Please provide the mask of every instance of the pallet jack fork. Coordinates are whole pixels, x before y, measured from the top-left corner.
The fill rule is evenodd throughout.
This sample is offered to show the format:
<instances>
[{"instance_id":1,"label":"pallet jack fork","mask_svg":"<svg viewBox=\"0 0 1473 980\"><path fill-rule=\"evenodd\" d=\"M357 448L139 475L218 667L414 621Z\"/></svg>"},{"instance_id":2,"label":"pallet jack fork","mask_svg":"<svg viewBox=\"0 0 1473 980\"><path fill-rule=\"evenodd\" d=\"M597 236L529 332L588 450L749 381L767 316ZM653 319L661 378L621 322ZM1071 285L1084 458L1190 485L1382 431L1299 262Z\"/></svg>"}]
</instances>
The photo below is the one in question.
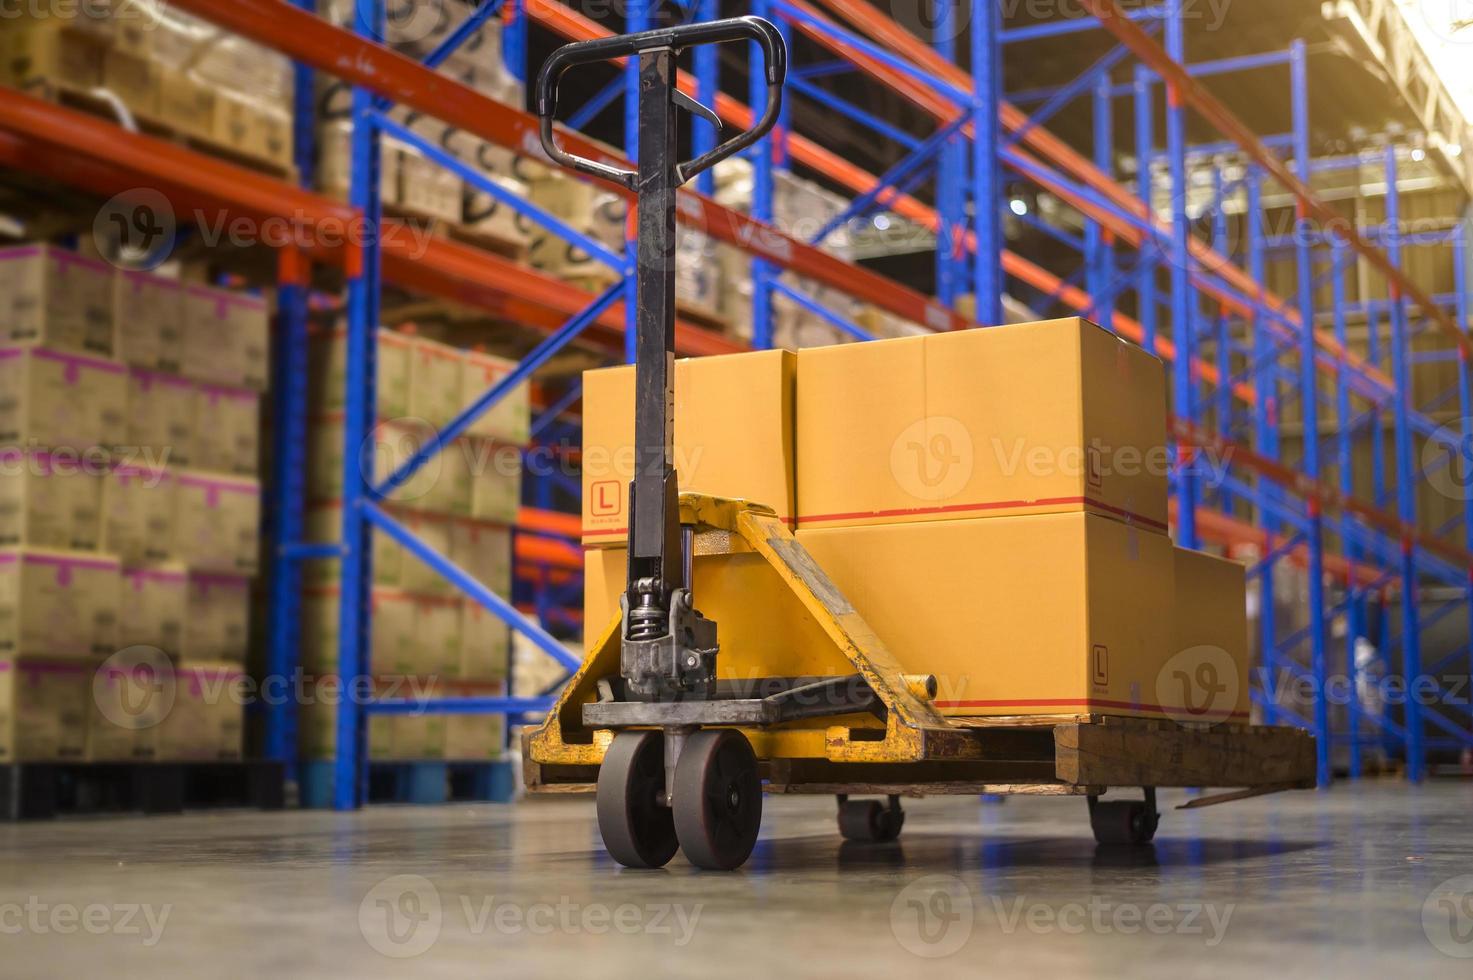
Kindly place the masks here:
<instances>
[{"instance_id":1,"label":"pallet jack fork","mask_svg":"<svg viewBox=\"0 0 1473 980\"><path fill-rule=\"evenodd\" d=\"M676 191L682 183L759 140L777 121L786 74L786 50L780 33L765 19L744 17L574 43L554 51L537 80L537 100L543 147L556 163L635 191L638 211L635 475L630 485L627 583L618 618L608 625L540 728L525 737L527 772L596 773L598 823L610 856L627 867L663 867L679 849L699 868L731 870L746 862L758 837L765 775L771 792L830 792L839 799L839 828L847 839L890 841L901 831L901 793L962 792L1002 766L1038 776L1030 783L973 790L1088 795L1097 838L1141 844L1155 831L1154 794L1147 788L1145 801L1094 802L1109 785L1148 785L1148 779L1096 780L1058 777L1067 763L1055 760L1055 742L1072 736L1040 727L1021 735L988 731L946 719L935 709L936 677L907 672L773 511L762 504L679 491L673 460ZM692 591L694 557L756 553L821 628L852 670L841 676L790 676L718 680L719 625L701 614ZM757 124L692 161L677 162L677 109L685 109L719 126L717 116L676 88L676 59L681 51L701 44L753 41L764 51L768 99ZM557 145L554 130L559 79L570 67L622 58L639 59L639 169L627 170L568 154ZM768 751L760 763L752 739L769 744L796 727L822 736L822 758L790 758ZM848 797L858 792L888 797L888 805ZM1022 750L1021 760L998 754Z\"/></svg>"}]
</instances>

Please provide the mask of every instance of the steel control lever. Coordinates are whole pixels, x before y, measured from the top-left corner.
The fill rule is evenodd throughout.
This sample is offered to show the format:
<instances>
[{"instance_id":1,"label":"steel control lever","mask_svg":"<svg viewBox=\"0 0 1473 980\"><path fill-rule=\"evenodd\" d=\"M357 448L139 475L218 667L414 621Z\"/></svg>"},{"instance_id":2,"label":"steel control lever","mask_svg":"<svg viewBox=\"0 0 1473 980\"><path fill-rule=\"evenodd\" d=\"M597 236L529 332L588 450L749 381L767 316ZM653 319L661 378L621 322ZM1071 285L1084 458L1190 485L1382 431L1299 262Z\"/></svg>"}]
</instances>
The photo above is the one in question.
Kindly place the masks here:
<instances>
[{"instance_id":1,"label":"steel control lever","mask_svg":"<svg viewBox=\"0 0 1473 980\"><path fill-rule=\"evenodd\" d=\"M788 55L780 32L767 20L748 16L581 42L558 48L544 65L537 80L536 97L542 145L550 158L562 165L634 191L637 202L635 472L629 488L628 570L626 591L621 600L623 636L621 668L628 700L663 701L710 697L715 689L717 644L716 623L700 615L691 600L687 555L679 523L678 478L673 464L676 190L684 182L755 143L772 129L779 115ZM677 109L683 108L719 126L718 116L677 88L677 58L682 51L699 45L754 41L763 52L768 93L765 107L756 124L692 160L678 161ZM637 56L639 67L639 169L625 169L571 154L558 146L554 130L560 78L571 67Z\"/></svg>"}]
</instances>

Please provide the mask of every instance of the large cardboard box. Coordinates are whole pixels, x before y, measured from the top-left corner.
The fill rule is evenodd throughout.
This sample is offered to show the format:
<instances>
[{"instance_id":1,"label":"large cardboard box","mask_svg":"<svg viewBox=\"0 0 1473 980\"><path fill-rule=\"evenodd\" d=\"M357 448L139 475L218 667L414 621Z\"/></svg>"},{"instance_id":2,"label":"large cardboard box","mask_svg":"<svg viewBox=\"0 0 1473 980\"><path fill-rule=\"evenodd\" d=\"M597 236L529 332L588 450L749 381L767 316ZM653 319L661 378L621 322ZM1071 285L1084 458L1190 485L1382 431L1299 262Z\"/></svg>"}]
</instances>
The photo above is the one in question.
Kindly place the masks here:
<instances>
[{"instance_id":1,"label":"large cardboard box","mask_svg":"<svg viewBox=\"0 0 1473 980\"><path fill-rule=\"evenodd\" d=\"M938 682L937 708L947 715L1066 715L1090 713L1158 717L1170 714L1157 697L1157 680L1170 655L1174 574L1171 542L1166 536L1088 513L1056 514L799 531L799 540L908 672L934 674Z\"/></svg>"},{"instance_id":2,"label":"large cardboard box","mask_svg":"<svg viewBox=\"0 0 1473 980\"><path fill-rule=\"evenodd\" d=\"M114 305L116 358L130 365L152 371L176 373L180 368L184 314L184 287L180 282L141 271L123 270L117 273L114 282Z\"/></svg>"},{"instance_id":3,"label":"large cardboard box","mask_svg":"<svg viewBox=\"0 0 1473 980\"><path fill-rule=\"evenodd\" d=\"M446 735L448 723L447 714L415 713L390 715L388 758L399 760L426 760L446 758ZM418 692L408 688L395 692L399 697L437 698L445 694L445 681L436 678L417 682Z\"/></svg>"},{"instance_id":4,"label":"large cardboard box","mask_svg":"<svg viewBox=\"0 0 1473 980\"><path fill-rule=\"evenodd\" d=\"M309 500L341 499L344 472L345 422L343 413L329 413L310 420L308 434L308 467L307 476ZM357 463L360 474L376 483L385 479L411 458L424 444L430 433L426 428L407 420L379 422L363 441L357 453ZM388 497L391 501L416 509L425 509L443 470L444 463L438 453Z\"/></svg>"},{"instance_id":5,"label":"large cardboard box","mask_svg":"<svg viewBox=\"0 0 1473 980\"><path fill-rule=\"evenodd\" d=\"M416 641L407 652L409 662L404 673L425 677L440 678L454 678L458 676L461 664L462 638L461 599L454 597L426 595L417 595L413 598Z\"/></svg>"},{"instance_id":6,"label":"large cardboard box","mask_svg":"<svg viewBox=\"0 0 1473 980\"><path fill-rule=\"evenodd\" d=\"M119 595L119 563L115 558L101 554L27 548L11 548L0 552L0 655L68 657L106 656L116 649Z\"/></svg>"},{"instance_id":7,"label":"large cardboard box","mask_svg":"<svg viewBox=\"0 0 1473 980\"><path fill-rule=\"evenodd\" d=\"M798 523L803 529L1084 510L1164 531L1167 519L1166 379L1159 359L1080 318L803 350L797 356Z\"/></svg>"},{"instance_id":8,"label":"large cardboard box","mask_svg":"<svg viewBox=\"0 0 1473 980\"><path fill-rule=\"evenodd\" d=\"M120 445L125 441L127 388L126 368L120 364L94 357L41 348L10 348L0 349L0 444L80 451Z\"/></svg>"},{"instance_id":9,"label":"large cardboard box","mask_svg":"<svg viewBox=\"0 0 1473 980\"><path fill-rule=\"evenodd\" d=\"M188 606L188 576L186 567L177 563L166 563L148 567L124 568L121 573L122 590L119 615L118 644L120 649L136 646L152 647L171 657L182 656L185 646L184 632Z\"/></svg>"},{"instance_id":10,"label":"large cardboard box","mask_svg":"<svg viewBox=\"0 0 1473 980\"><path fill-rule=\"evenodd\" d=\"M248 578L225 574L216 574L190 569L188 580L182 655L189 662L226 662L240 664L245 662L249 647L251 600L251 584Z\"/></svg>"},{"instance_id":11,"label":"large cardboard box","mask_svg":"<svg viewBox=\"0 0 1473 980\"><path fill-rule=\"evenodd\" d=\"M253 576L259 565L261 488L259 482L241 477L186 470L177 476L175 549L176 555L193 569Z\"/></svg>"},{"instance_id":12,"label":"large cardboard box","mask_svg":"<svg viewBox=\"0 0 1473 980\"><path fill-rule=\"evenodd\" d=\"M399 585L405 553L402 548L387 535L381 532L372 532L371 537L373 584L392 587ZM341 541L342 506L340 501L320 501L308 505L305 522L307 540L316 543L335 543ZM341 560L337 558L311 559L303 564L303 580L305 585L314 586L336 583L341 578Z\"/></svg>"},{"instance_id":13,"label":"large cardboard box","mask_svg":"<svg viewBox=\"0 0 1473 980\"><path fill-rule=\"evenodd\" d=\"M450 560L495 594L509 598L512 584L513 550L511 529L507 526L471 520L453 520L450 526Z\"/></svg>"},{"instance_id":14,"label":"large cardboard box","mask_svg":"<svg viewBox=\"0 0 1473 980\"><path fill-rule=\"evenodd\" d=\"M419 337L412 341L410 374L409 415L436 428L446 426L458 413L461 407L462 366L464 359L460 350Z\"/></svg>"},{"instance_id":15,"label":"large cardboard box","mask_svg":"<svg viewBox=\"0 0 1473 980\"><path fill-rule=\"evenodd\" d=\"M486 412L470 426L469 434L520 446L529 442L530 416L529 384L523 383L511 389ZM461 409L468 407L512 373L518 365L515 361L478 352L465 353L462 365Z\"/></svg>"},{"instance_id":16,"label":"large cardboard box","mask_svg":"<svg viewBox=\"0 0 1473 980\"><path fill-rule=\"evenodd\" d=\"M681 490L746 499L772 507L783 520L792 521L795 510L794 392L797 360L790 351L761 352L681 360L675 364L675 462ZM583 512L583 544L597 546L621 546L627 538L627 493L634 470L634 369L628 366L584 372Z\"/></svg>"},{"instance_id":17,"label":"large cardboard box","mask_svg":"<svg viewBox=\"0 0 1473 980\"><path fill-rule=\"evenodd\" d=\"M393 420L409 415L409 390L412 341L408 336L381 328L377 333L376 372L377 414L380 419ZM309 349L312 380L311 393L315 411L323 413L340 413L345 408L347 331L344 326L314 336Z\"/></svg>"},{"instance_id":18,"label":"large cardboard box","mask_svg":"<svg viewBox=\"0 0 1473 980\"><path fill-rule=\"evenodd\" d=\"M259 393L253 390L202 384L195 389L193 400L193 416L196 421L198 434L188 462L197 468L249 476L260 472L260 444L261 426Z\"/></svg>"},{"instance_id":19,"label":"large cardboard box","mask_svg":"<svg viewBox=\"0 0 1473 980\"><path fill-rule=\"evenodd\" d=\"M85 726L87 760L94 762L124 762L151 761L156 757L157 729L172 706L175 679L173 665L165 658L140 658L111 658L100 665L91 674Z\"/></svg>"},{"instance_id":20,"label":"large cardboard box","mask_svg":"<svg viewBox=\"0 0 1473 980\"><path fill-rule=\"evenodd\" d=\"M186 135L206 139L211 136L216 112L216 92L212 87L195 79L189 72L169 67L159 67L159 114L176 130Z\"/></svg>"},{"instance_id":21,"label":"large cardboard box","mask_svg":"<svg viewBox=\"0 0 1473 980\"><path fill-rule=\"evenodd\" d=\"M462 448L470 455L472 475L471 516L477 520L511 525L517 522L522 499L523 458L520 448L481 439L462 441Z\"/></svg>"},{"instance_id":22,"label":"large cardboard box","mask_svg":"<svg viewBox=\"0 0 1473 980\"><path fill-rule=\"evenodd\" d=\"M427 492L413 503L419 508L433 513L455 517L469 517L473 510L474 491L473 487L476 444L471 439L458 439L442 447L436 458L426 465L434 477Z\"/></svg>"},{"instance_id":23,"label":"large cardboard box","mask_svg":"<svg viewBox=\"0 0 1473 980\"><path fill-rule=\"evenodd\" d=\"M102 507L101 536L102 548L128 565L142 565L171 559L177 552L177 480L175 475L161 468L119 465L113 467L102 479Z\"/></svg>"},{"instance_id":24,"label":"large cardboard box","mask_svg":"<svg viewBox=\"0 0 1473 980\"><path fill-rule=\"evenodd\" d=\"M102 85L123 101L133 113L146 119L157 119L160 105L160 82L156 66L147 57L114 48L108 50L103 57L102 74Z\"/></svg>"},{"instance_id":25,"label":"large cardboard box","mask_svg":"<svg viewBox=\"0 0 1473 980\"><path fill-rule=\"evenodd\" d=\"M0 343L34 345L110 358L114 351L113 298L113 268L105 263L49 245L26 245L0 250Z\"/></svg>"},{"instance_id":26,"label":"large cardboard box","mask_svg":"<svg viewBox=\"0 0 1473 980\"><path fill-rule=\"evenodd\" d=\"M1250 660L1245 567L1237 562L1178 547L1174 551L1175 599L1171 614L1171 655L1158 680L1157 701L1168 708L1174 720L1184 723L1246 722L1250 708L1249 666Z\"/></svg>"},{"instance_id":27,"label":"large cardboard box","mask_svg":"<svg viewBox=\"0 0 1473 980\"><path fill-rule=\"evenodd\" d=\"M156 729L156 758L160 761L198 760L236 760L242 755L246 675L238 665L230 663L194 663L175 666L173 704Z\"/></svg>"},{"instance_id":28,"label":"large cardboard box","mask_svg":"<svg viewBox=\"0 0 1473 980\"><path fill-rule=\"evenodd\" d=\"M266 390L269 376L269 307L263 298L192 284L185 291L183 347L181 370L185 376L201 381L262 391Z\"/></svg>"},{"instance_id":29,"label":"large cardboard box","mask_svg":"<svg viewBox=\"0 0 1473 980\"><path fill-rule=\"evenodd\" d=\"M92 668L88 663L51 659L18 658L12 655L0 657L0 762L78 761L84 757L87 726L88 682Z\"/></svg>"},{"instance_id":30,"label":"large cardboard box","mask_svg":"<svg viewBox=\"0 0 1473 980\"><path fill-rule=\"evenodd\" d=\"M511 631L506 622L473 600L465 598L462 602L461 629L461 657L456 676L465 681L501 681L507 677L511 644Z\"/></svg>"},{"instance_id":31,"label":"large cardboard box","mask_svg":"<svg viewBox=\"0 0 1473 980\"><path fill-rule=\"evenodd\" d=\"M504 757L506 750L506 735L505 716L497 714L454 714L446 717L445 734L445 758L455 761L495 761ZM497 697L506 695L505 681L478 682L474 681L460 681L447 685L446 695L456 697Z\"/></svg>"},{"instance_id":32,"label":"large cardboard box","mask_svg":"<svg viewBox=\"0 0 1473 980\"><path fill-rule=\"evenodd\" d=\"M189 380L133 366L128 374L127 446L145 455L146 461L160 465L204 465L197 462L197 444L213 438L214 428L199 416L196 405L196 385Z\"/></svg>"},{"instance_id":33,"label":"large cardboard box","mask_svg":"<svg viewBox=\"0 0 1473 980\"><path fill-rule=\"evenodd\" d=\"M314 699L302 705L298 714L298 745L303 759L330 760L336 757L338 707L345 696L336 681L325 681L315 686ZM368 719L368 757L374 760L390 759L393 733L392 715L370 715Z\"/></svg>"},{"instance_id":34,"label":"large cardboard box","mask_svg":"<svg viewBox=\"0 0 1473 980\"><path fill-rule=\"evenodd\" d=\"M43 450L24 451L0 449L0 546L24 544L38 547L84 550L97 549L100 540L101 480L83 460L57 457Z\"/></svg>"},{"instance_id":35,"label":"large cardboard box","mask_svg":"<svg viewBox=\"0 0 1473 980\"><path fill-rule=\"evenodd\" d=\"M85 29L90 18L49 17L14 23L7 21L4 52L6 63L5 76L10 84L27 91L50 95L60 88L88 90L101 83L103 57L106 50L106 37Z\"/></svg>"},{"instance_id":36,"label":"large cardboard box","mask_svg":"<svg viewBox=\"0 0 1473 980\"><path fill-rule=\"evenodd\" d=\"M413 597L402 590L375 586L370 592L371 622L368 673L381 677L415 674L415 647L419 642ZM302 666L307 673L318 676L335 675L339 673L340 619L341 590L334 585L304 589L302 608Z\"/></svg>"},{"instance_id":37,"label":"large cardboard box","mask_svg":"<svg viewBox=\"0 0 1473 980\"><path fill-rule=\"evenodd\" d=\"M450 582L413 554L406 552L402 560L400 578L401 586L411 592L431 596L449 596L455 594L455 588ZM419 513L402 513L397 515L408 530L422 540L439 555L448 555L451 549L452 523L449 518L438 515Z\"/></svg>"}]
</instances>

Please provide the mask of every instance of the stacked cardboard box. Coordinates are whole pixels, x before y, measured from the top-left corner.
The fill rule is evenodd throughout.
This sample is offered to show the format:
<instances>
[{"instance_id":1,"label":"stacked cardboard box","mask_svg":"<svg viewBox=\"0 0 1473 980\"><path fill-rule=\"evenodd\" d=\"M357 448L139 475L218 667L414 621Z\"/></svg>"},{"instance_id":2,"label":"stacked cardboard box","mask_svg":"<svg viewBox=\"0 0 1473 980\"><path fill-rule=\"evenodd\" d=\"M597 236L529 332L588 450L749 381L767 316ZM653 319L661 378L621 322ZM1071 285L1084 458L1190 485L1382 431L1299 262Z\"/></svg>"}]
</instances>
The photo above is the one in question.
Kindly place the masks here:
<instances>
[{"instance_id":1,"label":"stacked cardboard box","mask_svg":"<svg viewBox=\"0 0 1473 980\"><path fill-rule=\"evenodd\" d=\"M505 623L459 593L450 582L381 533L373 536L369 672L400 696L501 691L507 678L510 632ZM394 514L409 530L497 595L510 596L512 577L511 531L520 504L521 448L528 440L530 421L527 385L519 385L390 497ZM355 462L358 473L380 481L410 458L434 430L442 427L513 370L516 363L389 330L379 331L378 423ZM321 541L341 541L344 450L345 332L339 328L315 335L311 355L313 420L309 433L308 537ZM370 754L376 758L489 758L501 754L504 738L482 745L500 719L447 720L444 716L377 717L370 727ZM340 608L339 562L311 562L304 571L302 659L306 672L319 680L311 688L319 693L336 683ZM301 748L308 757L329 757L334 744L338 700L328 696L304 706Z\"/></svg>"},{"instance_id":2,"label":"stacked cardboard box","mask_svg":"<svg viewBox=\"0 0 1473 980\"><path fill-rule=\"evenodd\" d=\"M239 675L245 658L250 588L259 550L258 402L267 377L267 305L258 299L133 272L122 272L45 245L0 250L0 278L6 285L0 321L0 476L0 653L11 679L0 727L0 752L19 759L74 757L117 759L239 756L241 704L204 677ZM146 719L124 710L136 694L159 693L161 702L197 689L194 714L203 714L211 739L199 742L193 721L172 738L172 714ZM81 700L82 725L66 700L47 700L66 683Z\"/></svg>"},{"instance_id":3,"label":"stacked cardboard box","mask_svg":"<svg viewBox=\"0 0 1473 980\"><path fill-rule=\"evenodd\" d=\"M950 715L1126 714L1205 723L1246 720L1248 689L1243 569L1229 562L1173 548L1168 536L1165 376L1158 360L1085 321L1074 319L799 351L796 355L754 354L677 363L676 444L682 489L760 500L796 518L797 537L908 671L937 675L939 709ZM742 651L742 671L840 675L847 666L773 573L752 555L695 559L695 590L701 609L721 624L723 644ZM623 588L624 473L609 481L584 477L585 544L614 546L587 551L586 637L595 637L614 614ZM585 375L585 460L618 457L631 444L632 380L625 369ZM783 395L764 394L765 359L779 355L797 363Z\"/></svg>"},{"instance_id":4,"label":"stacked cardboard box","mask_svg":"<svg viewBox=\"0 0 1473 980\"><path fill-rule=\"evenodd\" d=\"M550 171L530 185L530 201L616 255L624 255L627 212L625 199L605 186L559 171ZM556 277L591 290L604 289L620 277L617 271L557 233L537 225L532 232L530 259L533 266Z\"/></svg>"}]
</instances>

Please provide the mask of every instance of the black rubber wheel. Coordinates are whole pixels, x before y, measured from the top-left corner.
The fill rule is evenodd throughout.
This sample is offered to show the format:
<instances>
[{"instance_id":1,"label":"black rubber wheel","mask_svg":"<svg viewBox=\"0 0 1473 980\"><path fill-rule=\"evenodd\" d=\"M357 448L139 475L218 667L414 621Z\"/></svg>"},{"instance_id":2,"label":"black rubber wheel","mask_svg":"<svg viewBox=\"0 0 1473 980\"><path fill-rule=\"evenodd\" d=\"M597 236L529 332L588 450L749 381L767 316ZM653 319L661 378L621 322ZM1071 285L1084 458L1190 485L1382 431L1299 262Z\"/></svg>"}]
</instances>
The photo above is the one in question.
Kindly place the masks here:
<instances>
[{"instance_id":1,"label":"black rubber wheel","mask_svg":"<svg viewBox=\"0 0 1473 980\"><path fill-rule=\"evenodd\" d=\"M895 841L899 837L904 821L904 813L897 808L893 809L876 800L845 800L839 804L838 815L839 831L845 840L880 843Z\"/></svg>"},{"instance_id":2,"label":"black rubber wheel","mask_svg":"<svg viewBox=\"0 0 1473 980\"><path fill-rule=\"evenodd\" d=\"M1090 805L1090 822L1097 843L1107 845L1143 845L1153 840L1159 821L1159 815L1151 805L1140 801L1092 801Z\"/></svg>"},{"instance_id":3,"label":"black rubber wheel","mask_svg":"<svg viewBox=\"0 0 1473 980\"><path fill-rule=\"evenodd\" d=\"M731 729L706 729L689 736L680 756L675 772L674 828L682 850L692 865L709 870L734 870L747 860L757 840L761 820L762 792L756 757L746 737Z\"/></svg>"},{"instance_id":4,"label":"black rubber wheel","mask_svg":"<svg viewBox=\"0 0 1473 980\"><path fill-rule=\"evenodd\" d=\"M677 851L678 845L671 810L661 803L665 788L663 734L656 731L626 731L617 735L607 751L599 772L596 802L599 829L608 853L620 864L632 868L659 868L668 863Z\"/></svg>"}]
</instances>

